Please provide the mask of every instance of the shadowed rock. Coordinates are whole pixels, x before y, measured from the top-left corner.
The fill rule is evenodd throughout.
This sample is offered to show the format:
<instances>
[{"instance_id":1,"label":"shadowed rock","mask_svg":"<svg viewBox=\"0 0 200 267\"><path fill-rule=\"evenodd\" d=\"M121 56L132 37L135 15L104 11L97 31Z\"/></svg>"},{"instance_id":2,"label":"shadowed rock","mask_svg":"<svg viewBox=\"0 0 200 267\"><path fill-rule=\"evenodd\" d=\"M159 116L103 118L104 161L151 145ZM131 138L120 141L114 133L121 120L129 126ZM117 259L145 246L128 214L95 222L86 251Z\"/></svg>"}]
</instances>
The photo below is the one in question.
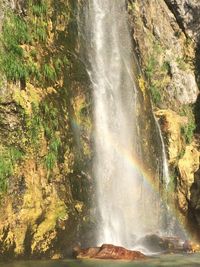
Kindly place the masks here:
<instances>
[{"instance_id":1,"label":"shadowed rock","mask_svg":"<svg viewBox=\"0 0 200 267\"><path fill-rule=\"evenodd\" d=\"M199 244L191 241L187 240L184 241L179 238L175 236L165 237L153 234L151 235L147 235L139 240L136 244L141 245L144 247L148 249L152 252L171 253L183 253L185 252L190 253L195 252L199 252L200 248Z\"/></svg>"},{"instance_id":2,"label":"shadowed rock","mask_svg":"<svg viewBox=\"0 0 200 267\"><path fill-rule=\"evenodd\" d=\"M134 251L126 249L122 247L116 246L109 244L105 244L100 247L96 247L84 249L76 248L74 250L74 254L77 259L101 259L120 260L127 260L131 261L135 260L144 259L147 257L145 255L138 251Z\"/></svg>"}]
</instances>

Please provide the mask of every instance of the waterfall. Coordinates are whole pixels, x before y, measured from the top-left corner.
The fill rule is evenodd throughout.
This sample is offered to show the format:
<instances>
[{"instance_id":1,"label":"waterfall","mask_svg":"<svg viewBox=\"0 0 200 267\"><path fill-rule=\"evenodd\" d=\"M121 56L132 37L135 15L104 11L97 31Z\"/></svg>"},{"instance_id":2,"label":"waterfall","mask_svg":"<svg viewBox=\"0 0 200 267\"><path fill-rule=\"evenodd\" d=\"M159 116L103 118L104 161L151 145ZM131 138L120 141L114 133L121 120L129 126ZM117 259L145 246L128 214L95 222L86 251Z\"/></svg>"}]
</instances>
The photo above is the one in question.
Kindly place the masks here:
<instances>
[{"instance_id":1,"label":"waterfall","mask_svg":"<svg viewBox=\"0 0 200 267\"><path fill-rule=\"evenodd\" d=\"M82 19L81 31L82 37L85 41L84 50L87 69L91 81L93 93L94 123L94 141L95 153L94 158L93 171L96 183L97 203L99 218L97 238L98 244L109 243L131 247L137 237L143 236L148 233L158 233L161 227L160 201L158 192L156 192L142 171L139 162L142 161L141 145L142 141L138 128L138 118L137 111L138 99L137 76L135 73L137 63L134 57L133 45L128 26L128 17L126 9L126 0L89 0L84 5L83 9L84 19Z\"/></svg>"}]
</instances>

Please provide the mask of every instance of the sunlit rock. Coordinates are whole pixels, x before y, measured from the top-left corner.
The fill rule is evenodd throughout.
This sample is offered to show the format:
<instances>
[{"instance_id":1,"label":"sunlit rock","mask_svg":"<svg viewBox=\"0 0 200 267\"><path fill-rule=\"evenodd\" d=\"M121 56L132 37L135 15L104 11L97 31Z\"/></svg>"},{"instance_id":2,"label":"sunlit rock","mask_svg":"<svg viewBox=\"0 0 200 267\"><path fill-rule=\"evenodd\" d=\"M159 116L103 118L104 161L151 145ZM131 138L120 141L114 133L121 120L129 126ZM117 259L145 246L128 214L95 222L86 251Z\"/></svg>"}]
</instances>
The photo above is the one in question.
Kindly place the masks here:
<instances>
[{"instance_id":1,"label":"sunlit rock","mask_svg":"<svg viewBox=\"0 0 200 267\"><path fill-rule=\"evenodd\" d=\"M134 260L145 259L146 257L145 255L138 251L134 251L126 249L122 247L116 246L109 244L105 244L100 247L96 247L90 248L85 249L75 248L75 255L77 259L101 259L120 260L127 260L131 261Z\"/></svg>"},{"instance_id":2,"label":"sunlit rock","mask_svg":"<svg viewBox=\"0 0 200 267\"><path fill-rule=\"evenodd\" d=\"M188 36L195 38L199 36L199 32L200 14L200 4L199 0L165 0L170 9L174 14L181 29L182 28Z\"/></svg>"},{"instance_id":3,"label":"sunlit rock","mask_svg":"<svg viewBox=\"0 0 200 267\"><path fill-rule=\"evenodd\" d=\"M170 95L170 97L175 99L182 104L187 104L194 103L196 100L199 92L197 84L195 78L194 72L188 69L181 69L181 63L179 63L180 66L176 63L172 61L170 64L171 82L167 89ZM186 65L185 68L187 68Z\"/></svg>"},{"instance_id":4,"label":"sunlit rock","mask_svg":"<svg viewBox=\"0 0 200 267\"><path fill-rule=\"evenodd\" d=\"M181 126L186 124L187 122L187 118L179 115L175 112L171 110L160 110L156 112L156 115L159 119L159 121L161 125L162 131L164 134L165 139L167 144L168 144L167 149L169 161L170 164L174 164L176 162L179 155L182 150L183 144L181 133Z\"/></svg>"},{"instance_id":5,"label":"sunlit rock","mask_svg":"<svg viewBox=\"0 0 200 267\"><path fill-rule=\"evenodd\" d=\"M199 160L200 154L197 148L195 143L191 143L193 144L186 146L185 152L183 157L179 160L178 165L179 173L177 189L177 194L178 202L180 207L183 212L186 212L188 208L188 201L190 200L191 194L190 190L192 185L194 182L194 174L199 168Z\"/></svg>"}]
</instances>

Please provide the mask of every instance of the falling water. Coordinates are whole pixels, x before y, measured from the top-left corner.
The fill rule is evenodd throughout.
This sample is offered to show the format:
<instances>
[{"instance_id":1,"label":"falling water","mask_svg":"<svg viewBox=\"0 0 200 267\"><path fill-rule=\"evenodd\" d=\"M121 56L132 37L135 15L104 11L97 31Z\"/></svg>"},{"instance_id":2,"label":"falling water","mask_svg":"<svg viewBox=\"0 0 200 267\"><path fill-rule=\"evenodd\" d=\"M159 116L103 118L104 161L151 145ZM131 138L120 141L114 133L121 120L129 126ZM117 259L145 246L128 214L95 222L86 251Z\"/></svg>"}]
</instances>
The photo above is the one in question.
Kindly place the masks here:
<instances>
[{"instance_id":1,"label":"falling water","mask_svg":"<svg viewBox=\"0 0 200 267\"><path fill-rule=\"evenodd\" d=\"M84 21L82 27L82 33L85 39L85 53L87 60L87 69L92 83L93 91L94 115L95 128L94 137L95 150L94 165L94 174L96 182L97 192L97 199L99 214L99 219L98 244L109 243L131 247L136 236L142 236L150 232L157 232L159 229L160 214L159 213L160 203L157 195L140 172L139 168L133 159L137 158L141 160L141 142L137 125L137 114L138 92L135 74L136 65L136 61L133 56L134 55L131 38L127 21L126 0L88 0L84 8Z\"/></svg>"},{"instance_id":2,"label":"falling water","mask_svg":"<svg viewBox=\"0 0 200 267\"><path fill-rule=\"evenodd\" d=\"M166 151L164 142L162 134L160 127L160 126L157 120L154 115L154 118L158 131L161 144L162 154L162 171L163 173L162 174L164 182L163 180L164 184L165 182L166 190L168 187L170 182L170 178L168 165Z\"/></svg>"}]
</instances>

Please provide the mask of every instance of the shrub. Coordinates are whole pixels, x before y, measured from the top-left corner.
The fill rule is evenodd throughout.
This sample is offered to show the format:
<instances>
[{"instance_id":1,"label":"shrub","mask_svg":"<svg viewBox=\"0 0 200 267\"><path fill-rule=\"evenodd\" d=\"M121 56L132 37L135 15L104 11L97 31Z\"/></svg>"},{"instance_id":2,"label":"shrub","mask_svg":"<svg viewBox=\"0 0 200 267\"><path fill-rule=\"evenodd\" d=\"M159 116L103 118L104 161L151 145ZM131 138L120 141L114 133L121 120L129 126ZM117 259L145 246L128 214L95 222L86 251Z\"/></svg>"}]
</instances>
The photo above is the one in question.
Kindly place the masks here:
<instances>
[{"instance_id":1,"label":"shrub","mask_svg":"<svg viewBox=\"0 0 200 267\"><path fill-rule=\"evenodd\" d=\"M44 16L48 14L47 13L48 8L47 3L44 2L46 1L39 1L39 3L35 4L32 5L32 11L33 15L37 16L38 17Z\"/></svg>"},{"instance_id":2,"label":"shrub","mask_svg":"<svg viewBox=\"0 0 200 267\"><path fill-rule=\"evenodd\" d=\"M187 144L190 144L192 142L193 134L194 136L194 131L196 127L194 122L193 121L189 122L185 127L184 125L181 129L181 132L183 135Z\"/></svg>"},{"instance_id":3,"label":"shrub","mask_svg":"<svg viewBox=\"0 0 200 267\"><path fill-rule=\"evenodd\" d=\"M55 69L49 64L44 64L43 69L43 75L46 81L54 82L55 81L57 76L56 73Z\"/></svg>"},{"instance_id":4,"label":"shrub","mask_svg":"<svg viewBox=\"0 0 200 267\"><path fill-rule=\"evenodd\" d=\"M161 95L158 89L155 85L150 85L149 89L150 89L151 96L154 104L156 105L160 103L161 99Z\"/></svg>"}]
</instances>

